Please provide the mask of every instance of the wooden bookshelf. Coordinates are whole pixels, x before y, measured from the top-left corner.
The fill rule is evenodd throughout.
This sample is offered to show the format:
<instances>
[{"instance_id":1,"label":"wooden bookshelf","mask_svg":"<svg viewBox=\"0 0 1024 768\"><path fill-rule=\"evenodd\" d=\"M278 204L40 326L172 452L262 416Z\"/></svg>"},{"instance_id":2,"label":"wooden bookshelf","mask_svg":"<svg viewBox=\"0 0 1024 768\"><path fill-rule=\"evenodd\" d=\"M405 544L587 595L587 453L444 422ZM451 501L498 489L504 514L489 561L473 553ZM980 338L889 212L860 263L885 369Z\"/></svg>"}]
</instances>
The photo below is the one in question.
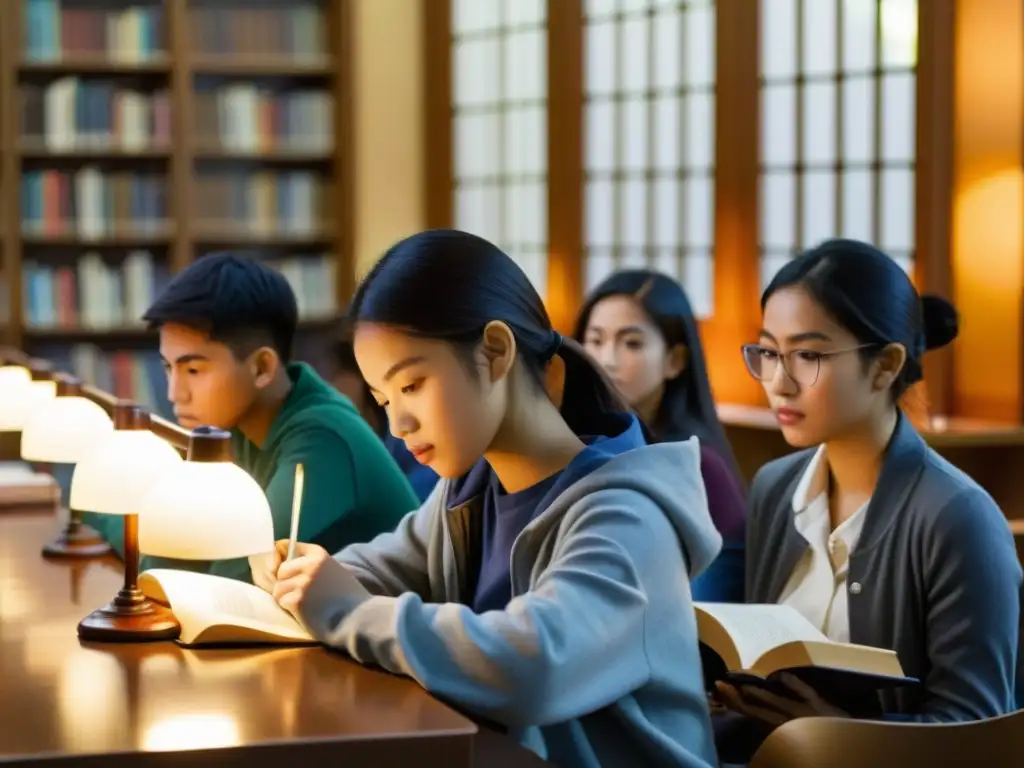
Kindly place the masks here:
<instances>
[{"instance_id":1,"label":"wooden bookshelf","mask_svg":"<svg viewBox=\"0 0 1024 768\"><path fill-rule=\"evenodd\" d=\"M320 333L329 327L354 287L352 227L351 0L5 0L0 20L0 254L4 343L76 367L58 351L89 346L99 355L135 354L154 349L153 338L138 324L138 317L169 277L205 254L220 250L249 251L279 268L296 290L303 332ZM123 376L91 383L136 400Z\"/></svg>"}]
</instances>

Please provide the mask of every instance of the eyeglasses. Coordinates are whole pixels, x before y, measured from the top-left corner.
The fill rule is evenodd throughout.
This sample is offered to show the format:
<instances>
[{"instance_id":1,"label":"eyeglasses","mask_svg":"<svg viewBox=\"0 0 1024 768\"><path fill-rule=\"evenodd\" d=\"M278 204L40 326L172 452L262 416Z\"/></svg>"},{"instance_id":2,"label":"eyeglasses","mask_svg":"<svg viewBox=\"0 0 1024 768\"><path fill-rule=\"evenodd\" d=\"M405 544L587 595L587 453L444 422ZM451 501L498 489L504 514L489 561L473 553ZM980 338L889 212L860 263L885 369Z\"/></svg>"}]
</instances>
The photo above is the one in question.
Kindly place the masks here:
<instances>
[{"instance_id":1,"label":"eyeglasses","mask_svg":"<svg viewBox=\"0 0 1024 768\"><path fill-rule=\"evenodd\" d=\"M746 344L741 347L744 361L749 372L756 379L763 382L774 380L780 365L787 376L797 384L809 387L814 385L818 379L822 361L834 357L874 346L873 344L865 344L845 349L826 352L802 349L794 349L785 353L757 344Z\"/></svg>"}]
</instances>

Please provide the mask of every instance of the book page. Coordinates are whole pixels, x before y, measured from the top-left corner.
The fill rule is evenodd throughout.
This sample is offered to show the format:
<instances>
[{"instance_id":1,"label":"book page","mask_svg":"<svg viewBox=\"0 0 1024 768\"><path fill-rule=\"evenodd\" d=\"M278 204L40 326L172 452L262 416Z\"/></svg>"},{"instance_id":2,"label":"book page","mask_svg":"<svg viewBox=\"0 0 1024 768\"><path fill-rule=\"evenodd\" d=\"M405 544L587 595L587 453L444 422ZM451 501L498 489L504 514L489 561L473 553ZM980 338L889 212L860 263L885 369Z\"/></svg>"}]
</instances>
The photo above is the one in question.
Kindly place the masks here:
<instances>
[{"instance_id":1,"label":"book page","mask_svg":"<svg viewBox=\"0 0 1024 768\"><path fill-rule=\"evenodd\" d=\"M789 606L772 604L749 604L695 603L698 613L702 611L715 619L730 636L738 654L743 669L751 669L762 655L773 648L795 641L814 642L831 642L797 611Z\"/></svg>"},{"instance_id":2,"label":"book page","mask_svg":"<svg viewBox=\"0 0 1024 768\"><path fill-rule=\"evenodd\" d=\"M253 628L285 639L298 640L312 640L310 636L294 617L278 605L270 594L255 586L223 577L170 569L154 569L141 574L139 584L145 593L154 594L145 583L147 579L156 581L182 626L182 640L189 643L207 627L221 625Z\"/></svg>"}]
</instances>

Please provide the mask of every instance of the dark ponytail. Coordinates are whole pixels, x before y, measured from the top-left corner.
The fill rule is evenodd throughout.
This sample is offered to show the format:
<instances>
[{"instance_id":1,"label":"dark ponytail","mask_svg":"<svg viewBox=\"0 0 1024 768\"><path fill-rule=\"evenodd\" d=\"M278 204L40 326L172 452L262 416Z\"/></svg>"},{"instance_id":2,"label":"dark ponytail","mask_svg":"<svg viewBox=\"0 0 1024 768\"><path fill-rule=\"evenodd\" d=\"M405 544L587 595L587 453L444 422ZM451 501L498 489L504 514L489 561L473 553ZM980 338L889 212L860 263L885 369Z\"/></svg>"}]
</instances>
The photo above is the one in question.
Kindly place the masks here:
<instances>
[{"instance_id":1,"label":"dark ponytail","mask_svg":"<svg viewBox=\"0 0 1024 768\"><path fill-rule=\"evenodd\" d=\"M497 321L507 324L516 338L520 361L538 386L544 386L546 368L556 354L566 365L561 412L570 428L580 435L602 433L609 414L629 411L597 364L573 340L565 339L554 331L540 297L521 268L499 248L481 237L457 230L430 230L413 235L393 245L368 273L358 288L348 313L353 323L370 322L393 326L413 336L447 341L469 360L488 322Z\"/></svg>"}]
</instances>

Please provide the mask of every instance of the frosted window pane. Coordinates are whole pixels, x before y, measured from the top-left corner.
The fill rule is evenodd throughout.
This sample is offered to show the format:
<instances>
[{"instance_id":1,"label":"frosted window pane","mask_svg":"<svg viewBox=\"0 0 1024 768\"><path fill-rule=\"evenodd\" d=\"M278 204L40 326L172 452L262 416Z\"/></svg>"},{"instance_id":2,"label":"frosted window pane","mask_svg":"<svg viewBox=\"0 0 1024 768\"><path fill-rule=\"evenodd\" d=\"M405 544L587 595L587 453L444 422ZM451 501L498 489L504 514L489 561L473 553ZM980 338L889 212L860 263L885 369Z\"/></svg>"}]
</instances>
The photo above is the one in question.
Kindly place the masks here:
<instances>
[{"instance_id":1,"label":"frosted window pane","mask_svg":"<svg viewBox=\"0 0 1024 768\"><path fill-rule=\"evenodd\" d=\"M804 92L803 106L804 126L804 137L803 150L804 160L808 163L833 163L835 159L835 86L832 82L818 83L807 83Z\"/></svg>"},{"instance_id":2,"label":"frosted window pane","mask_svg":"<svg viewBox=\"0 0 1024 768\"><path fill-rule=\"evenodd\" d=\"M762 143L762 162L768 166L792 166L795 162L795 141L796 89L792 84L766 86L763 90L762 104L763 114L761 131Z\"/></svg>"},{"instance_id":3,"label":"frosted window pane","mask_svg":"<svg viewBox=\"0 0 1024 768\"><path fill-rule=\"evenodd\" d=\"M480 0L453 0L452 7L452 31L456 34L471 32L478 32L483 30L496 29L500 24L501 3L493 2L480 2Z\"/></svg>"},{"instance_id":4,"label":"frosted window pane","mask_svg":"<svg viewBox=\"0 0 1024 768\"><path fill-rule=\"evenodd\" d=\"M837 23L834 0L805 1L803 5L804 31L803 38L803 50L804 54L803 67L804 73L809 75L834 73L836 68L836 53Z\"/></svg>"},{"instance_id":5,"label":"frosted window pane","mask_svg":"<svg viewBox=\"0 0 1024 768\"><path fill-rule=\"evenodd\" d=\"M589 181L586 187L586 201L587 243L592 246L611 246L613 242L614 212L614 187L611 181L599 180Z\"/></svg>"},{"instance_id":6,"label":"frosted window pane","mask_svg":"<svg viewBox=\"0 0 1024 768\"><path fill-rule=\"evenodd\" d=\"M623 167L628 170L638 170L647 167L647 101L635 99L622 105L624 120L624 137L625 141L623 163Z\"/></svg>"},{"instance_id":7,"label":"frosted window pane","mask_svg":"<svg viewBox=\"0 0 1024 768\"><path fill-rule=\"evenodd\" d=\"M539 30L509 34L505 40L505 97L509 99L540 99L546 95L546 56L545 33Z\"/></svg>"},{"instance_id":8,"label":"frosted window pane","mask_svg":"<svg viewBox=\"0 0 1024 768\"><path fill-rule=\"evenodd\" d=\"M653 75L653 85L657 88L676 88L682 81L682 59L680 47L680 15L676 9L659 12L655 17L654 40L655 67Z\"/></svg>"},{"instance_id":9,"label":"frosted window pane","mask_svg":"<svg viewBox=\"0 0 1024 768\"><path fill-rule=\"evenodd\" d=\"M678 249L672 248L664 248L658 250L655 256L652 268L681 283L682 273Z\"/></svg>"},{"instance_id":10,"label":"frosted window pane","mask_svg":"<svg viewBox=\"0 0 1024 768\"><path fill-rule=\"evenodd\" d=\"M875 68L876 10L876 0L843 0L843 70L848 71L867 71Z\"/></svg>"},{"instance_id":11,"label":"frosted window pane","mask_svg":"<svg viewBox=\"0 0 1024 768\"><path fill-rule=\"evenodd\" d=\"M540 296L545 300L547 291L547 253L531 250L526 250L519 255L518 262Z\"/></svg>"},{"instance_id":12,"label":"frosted window pane","mask_svg":"<svg viewBox=\"0 0 1024 768\"><path fill-rule=\"evenodd\" d=\"M525 107L507 112L505 137L506 149L506 170L513 174L542 174L546 168L546 110L542 107Z\"/></svg>"},{"instance_id":13,"label":"frosted window pane","mask_svg":"<svg viewBox=\"0 0 1024 768\"><path fill-rule=\"evenodd\" d=\"M714 160L714 122L713 95L706 93L696 93L688 96L685 101L688 113L687 118L687 146L685 161L686 167L701 169L712 167Z\"/></svg>"},{"instance_id":14,"label":"frosted window pane","mask_svg":"<svg viewBox=\"0 0 1024 768\"><path fill-rule=\"evenodd\" d=\"M682 106L678 97L669 96L656 99L654 103L655 137L655 143L652 156L652 166L660 170L673 169L679 167L681 160L679 154L681 139L680 110Z\"/></svg>"},{"instance_id":15,"label":"frosted window pane","mask_svg":"<svg viewBox=\"0 0 1024 768\"><path fill-rule=\"evenodd\" d=\"M587 37L585 42L586 56L586 89L589 94L607 94L615 91L616 75L616 48L615 39L616 25L611 21L589 24L586 29Z\"/></svg>"},{"instance_id":16,"label":"frosted window pane","mask_svg":"<svg viewBox=\"0 0 1024 768\"><path fill-rule=\"evenodd\" d=\"M687 230L684 234L684 245L693 246L710 247L713 241L713 188L712 181L707 178L697 177L688 179L685 195L686 211L685 218Z\"/></svg>"},{"instance_id":17,"label":"frosted window pane","mask_svg":"<svg viewBox=\"0 0 1024 768\"><path fill-rule=\"evenodd\" d=\"M614 262L610 251L603 249L589 251L585 260L585 269L586 289L588 292L594 289L597 285L614 271Z\"/></svg>"},{"instance_id":18,"label":"frosted window pane","mask_svg":"<svg viewBox=\"0 0 1024 768\"><path fill-rule=\"evenodd\" d=\"M625 93L640 93L648 87L648 79L647 75L649 46L648 39L648 24L645 15L637 18L628 19L622 23L624 67L622 89Z\"/></svg>"},{"instance_id":19,"label":"frosted window pane","mask_svg":"<svg viewBox=\"0 0 1024 768\"><path fill-rule=\"evenodd\" d=\"M867 76L852 78L845 81L842 94L843 102L843 160L847 163L865 163L871 161L874 155L873 150L874 110L873 81Z\"/></svg>"},{"instance_id":20,"label":"frosted window pane","mask_svg":"<svg viewBox=\"0 0 1024 768\"><path fill-rule=\"evenodd\" d=\"M685 75L685 82L695 86L710 85L714 83L715 69L715 24L714 9L707 7L692 7L686 12Z\"/></svg>"},{"instance_id":21,"label":"frosted window pane","mask_svg":"<svg viewBox=\"0 0 1024 768\"><path fill-rule=\"evenodd\" d=\"M842 181L843 187L843 221L842 236L871 242L873 238L872 227L873 210L872 205L872 175L871 171L850 171L844 172Z\"/></svg>"},{"instance_id":22,"label":"frosted window pane","mask_svg":"<svg viewBox=\"0 0 1024 768\"><path fill-rule=\"evenodd\" d=\"M588 16L608 15L616 11L618 0L585 0L584 13Z\"/></svg>"},{"instance_id":23,"label":"frosted window pane","mask_svg":"<svg viewBox=\"0 0 1024 768\"><path fill-rule=\"evenodd\" d=\"M762 0L761 9L761 68L764 76L770 78L784 78L793 77L796 72L796 42L797 15L796 0Z\"/></svg>"},{"instance_id":24,"label":"frosted window pane","mask_svg":"<svg viewBox=\"0 0 1024 768\"><path fill-rule=\"evenodd\" d=\"M883 160L901 162L915 158L915 122L914 118L915 102L915 86L913 73L885 75L882 79L882 119L883 137L881 153Z\"/></svg>"},{"instance_id":25,"label":"frosted window pane","mask_svg":"<svg viewBox=\"0 0 1024 768\"><path fill-rule=\"evenodd\" d=\"M689 298L695 314L699 318L709 317L712 313L714 301L713 268L712 254L708 251L689 252L684 258L681 283Z\"/></svg>"},{"instance_id":26,"label":"frosted window pane","mask_svg":"<svg viewBox=\"0 0 1024 768\"><path fill-rule=\"evenodd\" d=\"M881 8L882 32L882 67L914 66L917 60L918 26L917 0L883 0ZM935 0L925 0L931 3Z\"/></svg>"},{"instance_id":27,"label":"frosted window pane","mask_svg":"<svg viewBox=\"0 0 1024 768\"><path fill-rule=\"evenodd\" d=\"M794 227L795 220L794 213L796 187L794 174L789 173L768 173L762 177L761 230L761 238L765 248L791 248L796 242Z\"/></svg>"},{"instance_id":28,"label":"frosted window pane","mask_svg":"<svg viewBox=\"0 0 1024 768\"><path fill-rule=\"evenodd\" d=\"M546 0L515 0L511 3L506 0L500 4L503 6L508 24L513 26L540 23L545 21L547 13ZM477 0L468 0L483 5L494 4L485 2L481 3Z\"/></svg>"},{"instance_id":29,"label":"frosted window pane","mask_svg":"<svg viewBox=\"0 0 1024 768\"><path fill-rule=\"evenodd\" d=\"M586 131L587 151L586 162L589 169L607 171L613 169L615 165L615 103L608 101L589 103L586 108Z\"/></svg>"},{"instance_id":30,"label":"frosted window pane","mask_svg":"<svg viewBox=\"0 0 1024 768\"><path fill-rule=\"evenodd\" d=\"M460 188L456 189L456 227L475 234L497 243L501 240L500 223L500 190L493 186Z\"/></svg>"},{"instance_id":31,"label":"frosted window pane","mask_svg":"<svg viewBox=\"0 0 1024 768\"><path fill-rule=\"evenodd\" d=\"M679 230L679 204L680 182L673 178L660 179L655 183L653 206L654 210L655 226L654 243L664 246L677 245L681 240Z\"/></svg>"},{"instance_id":32,"label":"frosted window pane","mask_svg":"<svg viewBox=\"0 0 1024 768\"><path fill-rule=\"evenodd\" d=\"M628 246L643 246L646 242L646 186L644 182L639 180L629 180L619 184L620 191L622 244Z\"/></svg>"},{"instance_id":33,"label":"frosted window pane","mask_svg":"<svg viewBox=\"0 0 1024 768\"><path fill-rule=\"evenodd\" d=\"M546 189L544 184L530 182L505 187L507 238L518 243L525 243L534 246L546 240Z\"/></svg>"},{"instance_id":34,"label":"frosted window pane","mask_svg":"<svg viewBox=\"0 0 1024 768\"><path fill-rule=\"evenodd\" d=\"M626 249L621 255L618 266L619 269L640 269L648 267L648 262L644 251L639 249Z\"/></svg>"},{"instance_id":35,"label":"frosted window pane","mask_svg":"<svg viewBox=\"0 0 1024 768\"><path fill-rule=\"evenodd\" d=\"M454 54L454 87L453 100L455 104L460 106L489 103L497 101L500 91L500 58L501 44L497 37L456 43Z\"/></svg>"},{"instance_id":36,"label":"frosted window pane","mask_svg":"<svg viewBox=\"0 0 1024 768\"><path fill-rule=\"evenodd\" d=\"M774 252L763 255L761 263L761 290L763 291L768 285L777 272L790 261L792 257L790 253L786 252Z\"/></svg>"},{"instance_id":37,"label":"frosted window pane","mask_svg":"<svg viewBox=\"0 0 1024 768\"><path fill-rule=\"evenodd\" d=\"M886 250L909 250L913 247L914 237L914 175L912 171L897 169L883 171L881 175L881 247Z\"/></svg>"},{"instance_id":38,"label":"frosted window pane","mask_svg":"<svg viewBox=\"0 0 1024 768\"><path fill-rule=\"evenodd\" d=\"M454 118L455 142L455 178L493 174L500 168L499 140L499 115L492 113L459 115Z\"/></svg>"},{"instance_id":39,"label":"frosted window pane","mask_svg":"<svg viewBox=\"0 0 1024 768\"><path fill-rule=\"evenodd\" d=\"M835 237L835 174L831 172L808 172L803 176L804 186L804 197L803 242L806 247L812 247L825 239Z\"/></svg>"},{"instance_id":40,"label":"frosted window pane","mask_svg":"<svg viewBox=\"0 0 1024 768\"><path fill-rule=\"evenodd\" d=\"M648 0L619 0L619 10L627 14L639 11L645 10L649 4Z\"/></svg>"}]
</instances>

